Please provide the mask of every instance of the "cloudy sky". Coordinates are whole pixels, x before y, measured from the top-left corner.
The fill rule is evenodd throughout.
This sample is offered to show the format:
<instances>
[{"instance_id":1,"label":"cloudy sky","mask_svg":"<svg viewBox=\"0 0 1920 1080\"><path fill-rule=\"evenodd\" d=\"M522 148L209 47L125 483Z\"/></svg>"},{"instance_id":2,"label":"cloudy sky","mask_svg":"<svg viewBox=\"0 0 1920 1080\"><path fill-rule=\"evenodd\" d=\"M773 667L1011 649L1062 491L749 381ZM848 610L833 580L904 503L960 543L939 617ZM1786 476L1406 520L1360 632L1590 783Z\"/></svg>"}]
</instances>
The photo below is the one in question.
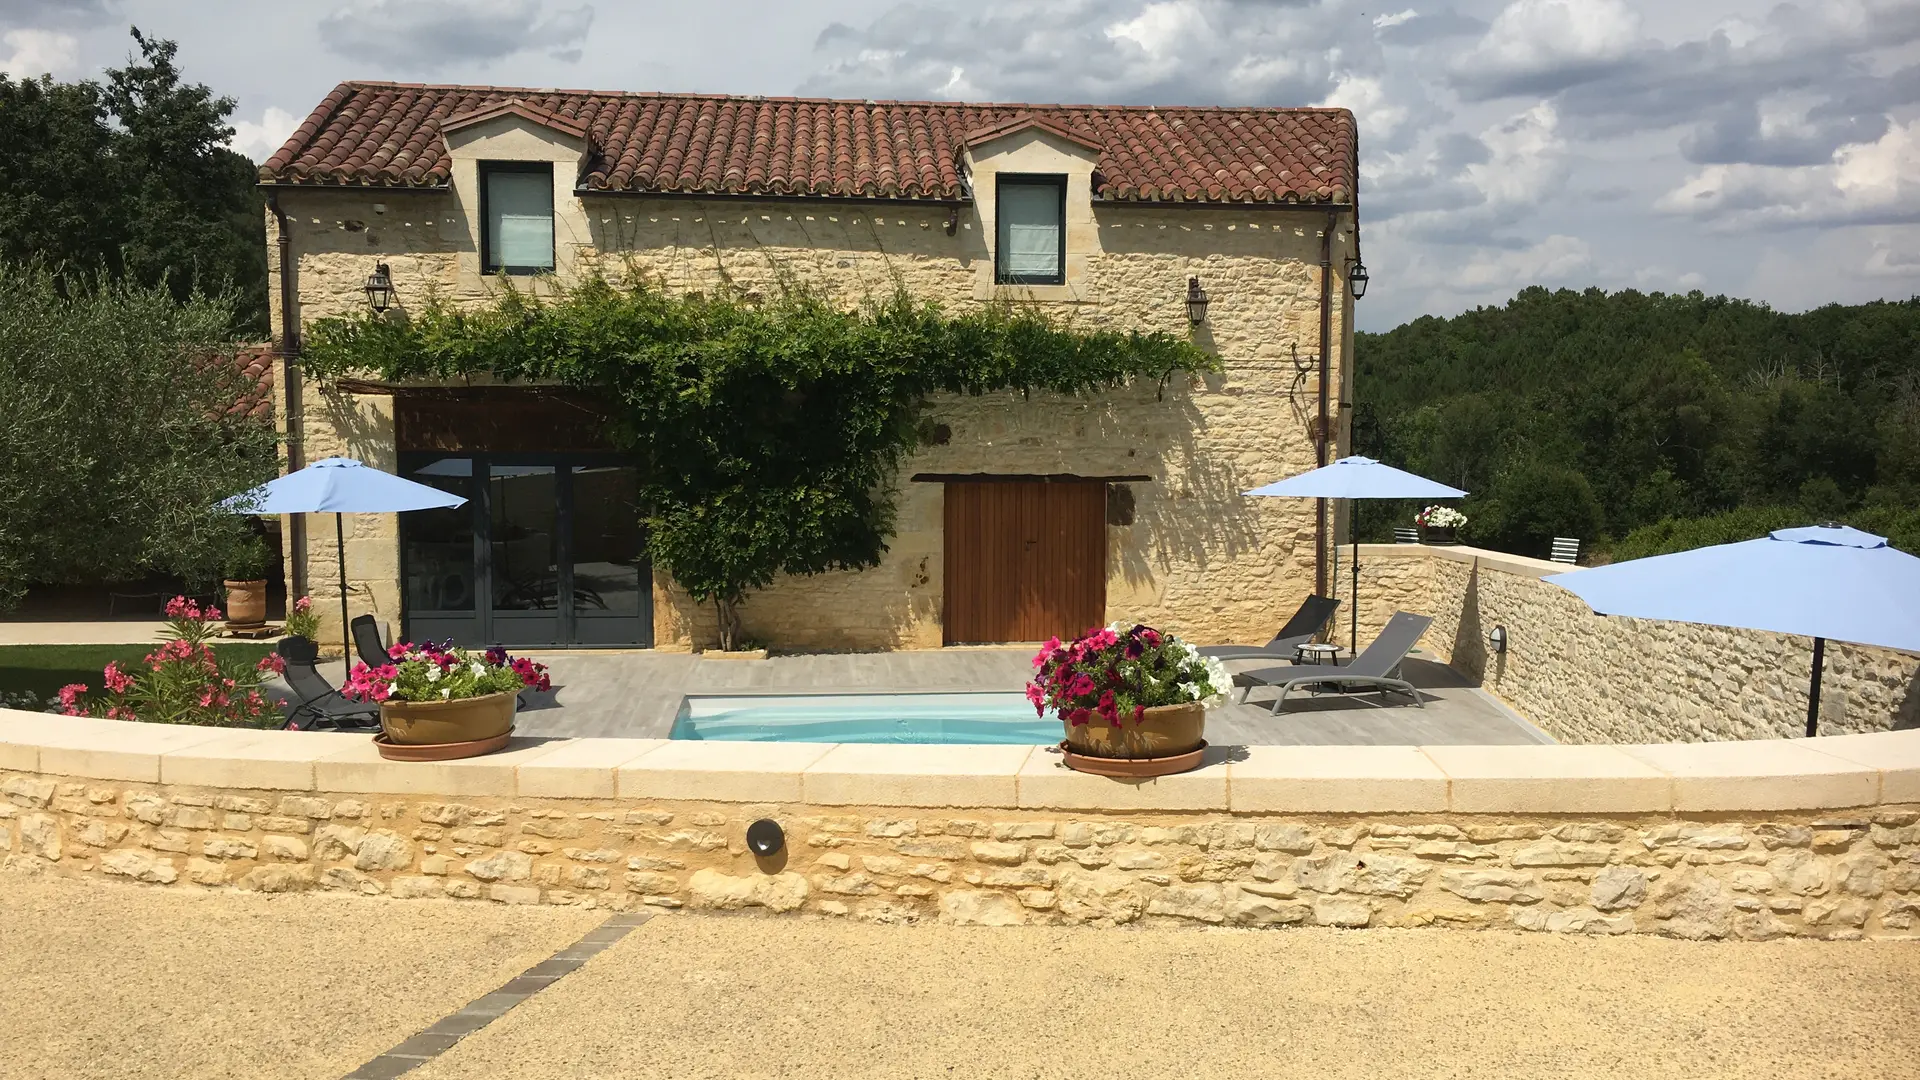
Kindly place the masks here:
<instances>
[{"instance_id":1,"label":"cloudy sky","mask_svg":"<svg viewBox=\"0 0 1920 1080\"><path fill-rule=\"evenodd\" d=\"M554 0L0 0L0 72L85 77L126 59L129 25L178 41L187 74L236 99L236 148L262 159L338 80L356 78L612 89L1058 102L1349 106L1361 121L1363 241L1374 284L1359 312L1365 329L1503 300L1525 285L1708 291L1761 299L1783 309L1920 293L1920 0L1432 0L993 0L967 5L870 0L626 3Z\"/></svg>"}]
</instances>

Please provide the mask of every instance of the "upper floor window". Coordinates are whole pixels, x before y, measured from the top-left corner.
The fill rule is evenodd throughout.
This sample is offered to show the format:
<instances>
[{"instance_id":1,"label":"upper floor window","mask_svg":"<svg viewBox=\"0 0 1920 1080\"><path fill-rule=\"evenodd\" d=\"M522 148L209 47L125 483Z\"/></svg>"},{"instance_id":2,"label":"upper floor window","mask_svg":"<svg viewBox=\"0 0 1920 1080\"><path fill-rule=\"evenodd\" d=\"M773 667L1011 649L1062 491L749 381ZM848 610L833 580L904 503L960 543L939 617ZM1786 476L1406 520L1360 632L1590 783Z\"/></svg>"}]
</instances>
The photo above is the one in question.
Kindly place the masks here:
<instances>
[{"instance_id":1,"label":"upper floor window","mask_svg":"<svg viewBox=\"0 0 1920 1080\"><path fill-rule=\"evenodd\" d=\"M534 274L552 271L555 266L554 243L554 192L553 165L548 162L485 162L480 165L481 209L483 220L482 261L484 273Z\"/></svg>"},{"instance_id":2,"label":"upper floor window","mask_svg":"<svg viewBox=\"0 0 1920 1080\"><path fill-rule=\"evenodd\" d=\"M997 231L995 278L998 283L1055 285L1064 284L1066 177L1053 175L1001 174L997 179L996 207Z\"/></svg>"}]
</instances>

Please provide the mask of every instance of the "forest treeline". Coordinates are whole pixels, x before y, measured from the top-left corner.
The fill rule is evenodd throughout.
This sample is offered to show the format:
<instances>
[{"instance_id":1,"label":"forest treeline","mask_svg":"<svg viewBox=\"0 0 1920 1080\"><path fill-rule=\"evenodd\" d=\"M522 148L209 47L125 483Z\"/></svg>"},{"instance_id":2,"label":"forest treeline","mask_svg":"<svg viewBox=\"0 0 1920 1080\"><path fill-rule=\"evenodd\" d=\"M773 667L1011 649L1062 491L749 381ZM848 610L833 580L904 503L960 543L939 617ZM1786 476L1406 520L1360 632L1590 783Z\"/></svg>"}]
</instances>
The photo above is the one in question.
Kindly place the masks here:
<instances>
[{"instance_id":1,"label":"forest treeline","mask_svg":"<svg viewBox=\"0 0 1920 1080\"><path fill-rule=\"evenodd\" d=\"M1728 297L1531 287L1502 307L1481 307L1450 318L1422 317L1382 334L1357 333L1354 450L1472 492L1459 506L1469 517L1463 540L1494 549L1544 557L1554 536L1578 537L1604 558L1627 558L1752 537L1782 524L1837 520L1880 533L1905 550L1920 551L1920 299L1828 306L1794 315ZM1390 540L1393 527L1410 525L1413 506L1362 504L1358 520L1363 539Z\"/></svg>"}]
</instances>

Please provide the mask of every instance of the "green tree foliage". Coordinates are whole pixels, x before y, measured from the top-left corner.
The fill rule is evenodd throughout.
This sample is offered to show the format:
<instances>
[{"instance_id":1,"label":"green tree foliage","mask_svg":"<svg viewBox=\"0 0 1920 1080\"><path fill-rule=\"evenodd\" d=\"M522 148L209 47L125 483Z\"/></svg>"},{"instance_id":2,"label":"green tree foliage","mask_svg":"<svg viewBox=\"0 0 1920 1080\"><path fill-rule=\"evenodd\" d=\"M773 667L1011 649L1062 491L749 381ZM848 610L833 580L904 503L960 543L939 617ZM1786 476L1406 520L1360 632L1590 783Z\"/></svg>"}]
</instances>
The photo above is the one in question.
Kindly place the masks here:
<instances>
[{"instance_id":1,"label":"green tree foliage","mask_svg":"<svg viewBox=\"0 0 1920 1080\"><path fill-rule=\"evenodd\" d=\"M61 281L106 277L165 287L181 302L196 292L233 294L235 329L259 337L267 332L266 259L262 204L252 163L228 147L233 99L214 96L205 85L183 83L173 42L145 37L133 30L139 53L123 68L108 70L105 83L0 78L0 262L49 266Z\"/></svg>"},{"instance_id":2,"label":"green tree foliage","mask_svg":"<svg viewBox=\"0 0 1920 1080\"><path fill-rule=\"evenodd\" d=\"M228 556L249 536L248 518L213 511L215 501L262 482L277 472L274 431L267 421L226 416L239 376L224 340L233 315L230 302L199 297L180 304L164 289L68 278L63 289L49 273L0 266L0 449L0 610L17 603L27 584L129 579L151 571L180 576L197 588L217 581Z\"/></svg>"},{"instance_id":3,"label":"green tree foliage","mask_svg":"<svg viewBox=\"0 0 1920 1080\"><path fill-rule=\"evenodd\" d=\"M1902 509L1920 505L1920 300L1829 306L1795 316L1727 297L1535 289L1524 290L1505 306L1475 309L1450 319L1423 317L1386 333L1356 335L1356 450L1474 492L1466 503L1468 540L1524 554L1543 556L1553 536L1576 536L1605 548L1624 537L1614 555L1671 550L1729 528L1761 529L1762 521L1801 522L1833 518L1901 531ZM1410 507L1363 507L1362 531L1377 539L1410 520Z\"/></svg>"},{"instance_id":4,"label":"green tree foliage","mask_svg":"<svg viewBox=\"0 0 1920 1080\"><path fill-rule=\"evenodd\" d=\"M372 372L390 379L453 379L478 374L587 387L619 406L616 436L636 456L647 506L651 557L697 598L717 604L724 646L735 640L735 605L778 575L872 567L885 551L894 521L893 477L902 457L916 444L925 402L931 394L1010 390L1076 393L1215 367L1214 358L1186 340L1159 333L1075 330L1028 310L989 308L953 315L900 293L849 312L802 288L757 304L733 295L670 294L641 279L625 288L594 279L544 302L510 290L491 308L469 312L432 304L409 320L372 316L320 321L309 328L303 364L316 377Z\"/></svg>"}]
</instances>

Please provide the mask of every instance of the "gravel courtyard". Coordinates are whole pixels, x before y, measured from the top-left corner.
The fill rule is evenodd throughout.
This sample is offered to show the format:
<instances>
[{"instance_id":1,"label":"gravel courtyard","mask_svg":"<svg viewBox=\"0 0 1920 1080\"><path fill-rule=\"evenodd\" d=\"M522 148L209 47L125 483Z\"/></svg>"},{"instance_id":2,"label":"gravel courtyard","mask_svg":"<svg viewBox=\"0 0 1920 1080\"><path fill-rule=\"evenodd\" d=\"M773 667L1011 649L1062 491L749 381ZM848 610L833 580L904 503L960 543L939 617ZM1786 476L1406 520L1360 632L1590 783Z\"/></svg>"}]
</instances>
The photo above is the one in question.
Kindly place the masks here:
<instances>
[{"instance_id":1,"label":"gravel courtyard","mask_svg":"<svg viewBox=\"0 0 1920 1080\"><path fill-rule=\"evenodd\" d=\"M393 1077L419 1078L972 1077L988 1078L1279 1077L1920 1077L1920 1035L1907 1020L1920 1005L1920 942L1691 943L1646 937L1593 939L1497 932L1411 931L962 928L673 914L634 927L560 977L507 980L600 931L606 911L311 895L206 894L0 875L0 1078ZM504 984L522 986L516 1005L432 1058L377 1056Z\"/></svg>"}]
</instances>

